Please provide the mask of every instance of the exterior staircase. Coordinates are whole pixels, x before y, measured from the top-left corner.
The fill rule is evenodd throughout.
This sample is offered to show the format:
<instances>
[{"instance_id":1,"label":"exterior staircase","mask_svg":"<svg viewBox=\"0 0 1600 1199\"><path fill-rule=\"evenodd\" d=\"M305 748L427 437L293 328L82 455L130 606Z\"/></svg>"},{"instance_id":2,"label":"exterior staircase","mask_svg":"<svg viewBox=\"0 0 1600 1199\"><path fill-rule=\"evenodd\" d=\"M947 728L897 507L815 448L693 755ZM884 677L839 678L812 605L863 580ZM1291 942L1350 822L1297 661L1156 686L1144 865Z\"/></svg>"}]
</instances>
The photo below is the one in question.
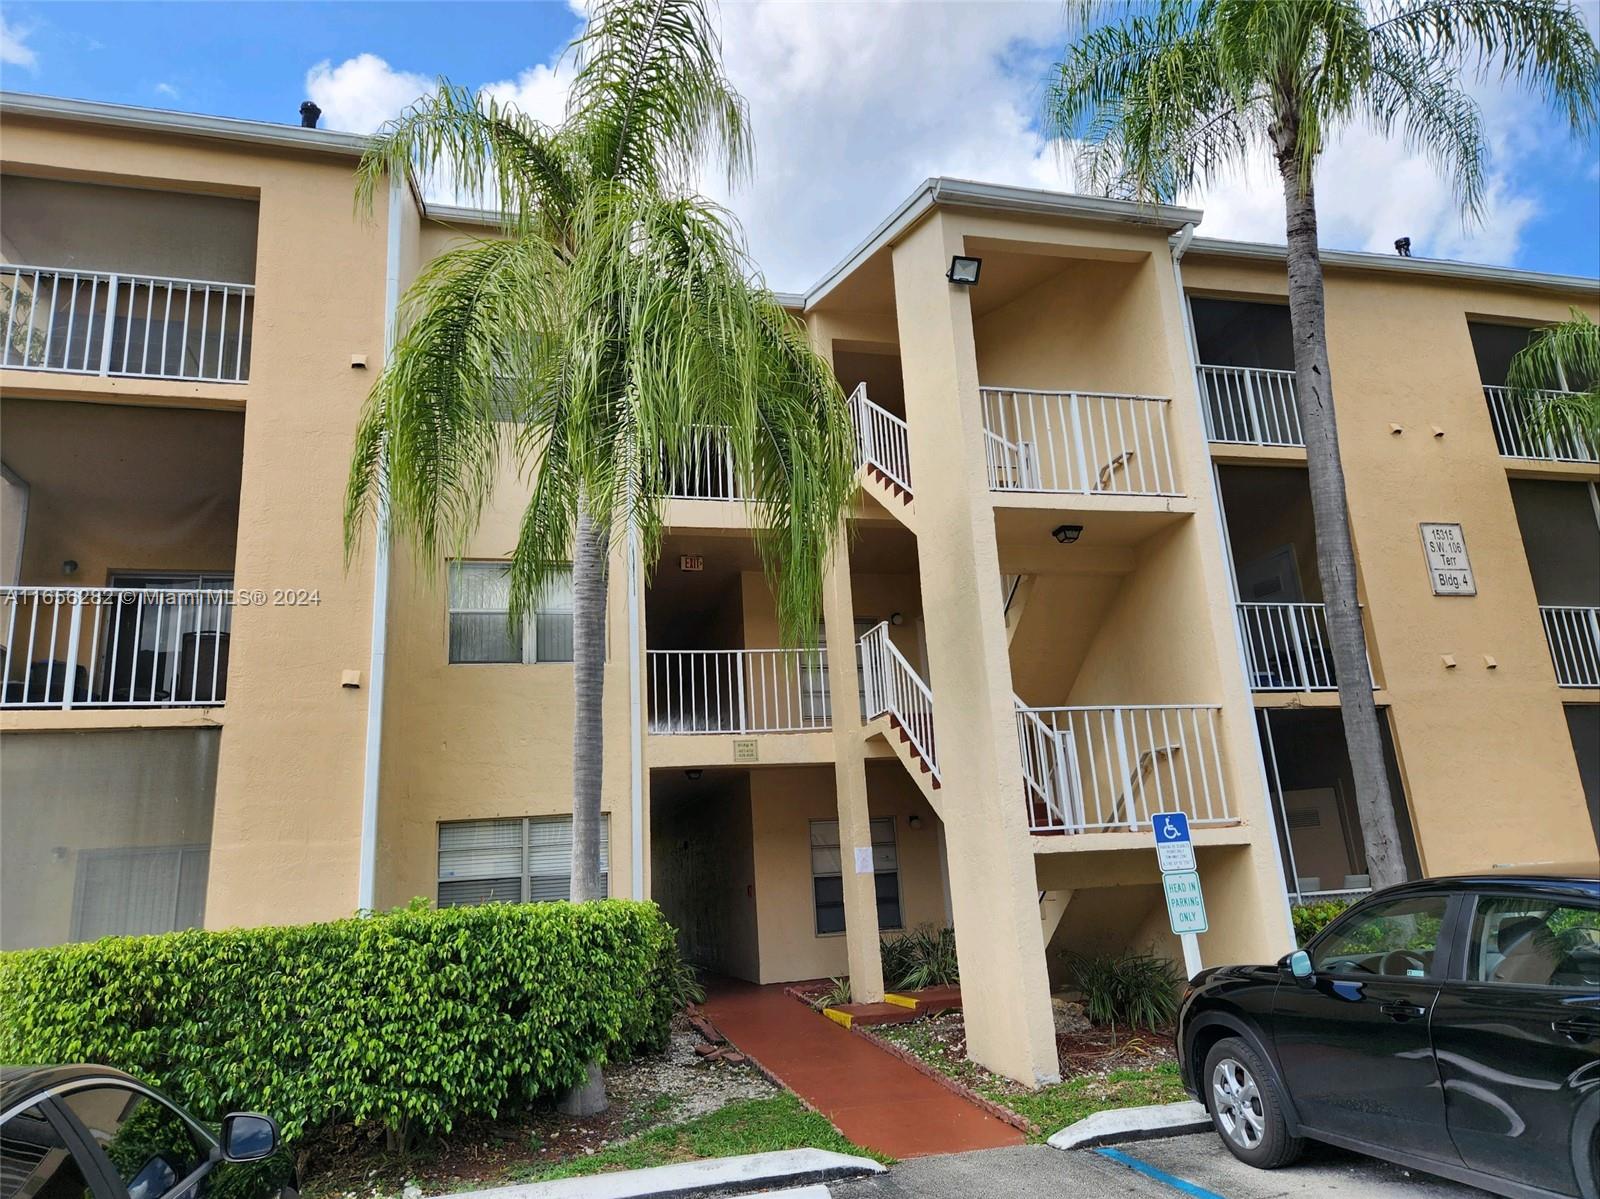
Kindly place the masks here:
<instances>
[{"instance_id":1,"label":"exterior staircase","mask_svg":"<svg viewBox=\"0 0 1600 1199\"><path fill-rule=\"evenodd\" d=\"M863 717L869 732L884 736L938 814L942 817L941 786L934 733L932 692L889 638L889 625L886 620L870 629L858 639L863 688Z\"/></svg>"},{"instance_id":2,"label":"exterior staircase","mask_svg":"<svg viewBox=\"0 0 1600 1199\"><path fill-rule=\"evenodd\" d=\"M862 487L889 512L911 528L914 508L909 461L909 444L906 422L870 400L863 382L852 393L848 401L855 430L857 466Z\"/></svg>"}]
</instances>

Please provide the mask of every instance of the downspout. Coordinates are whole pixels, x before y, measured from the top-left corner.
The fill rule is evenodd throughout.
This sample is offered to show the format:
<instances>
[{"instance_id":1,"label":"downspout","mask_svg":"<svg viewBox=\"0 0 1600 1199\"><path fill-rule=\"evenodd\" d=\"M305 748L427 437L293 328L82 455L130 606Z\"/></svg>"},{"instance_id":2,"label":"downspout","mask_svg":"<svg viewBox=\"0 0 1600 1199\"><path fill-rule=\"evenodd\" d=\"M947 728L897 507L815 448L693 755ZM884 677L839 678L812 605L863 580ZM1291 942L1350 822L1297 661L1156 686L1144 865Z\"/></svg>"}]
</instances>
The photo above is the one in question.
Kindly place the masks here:
<instances>
[{"instance_id":1,"label":"downspout","mask_svg":"<svg viewBox=\"0 0 1600 1199\"><path fill-rule=\"evenodd\" d=\"M376 881L379 797L388 620L390 528L386 478L380 486L375 521L375 546L367 714L364 758L357 910L370 912L376 908ZM396 339L396 319L400 289L403 202L407 193L404 176L391 172L388 193L388 215L385 284L384 367L390 362Z\"/></svg>"},{"instance_id":2,"label":"downspout","mask_svg":"<svg viewBox=\"0 0 1600 1199\"><path fill-rule=\"evenodd\" d=\"M637 900L645 900L645 872L643 726L641 665L642 652L641 553L637 527L630 522L627 547L628 559L627 579L630 719L631 897Z\"/></svg>"},{"instance_id":3,"label":"downspout","mask_svg":"<svg viewBox=\"0 0 1600 1199\"><path fill-rule=\"evenodd\" d=\"M1213 488L1213 518L1229 584L1230 599L1233 605L1229 621L1239 672L1250 695L1250 675L1243 640L1240 634L1237 614L1238 589L1230 547L1231 543L1223 514L1223 498L1218 474L1207 442L1205 451ZM1190 308L1182 276L1181 261L1195 235L1195 224L1186 223L1170 243L1173 270L1190 364L1189 376L1197 401L1203 405L1205 401L1198 384L1199 357ZM1278 880L1286 879L1283 867L1283 848L1278 835L1278 822L1273 816L1273 792L1268 778L1260 725L1252 710L1251 737L1256 749L1255 761L1263 795L1267 798L1272 835L1269 839ZM1283 916L1292 936L1293 921L1285 880L1282 892ZM1202 437L1206 425L1202 411Z\"/></svg>"}]
</instances>

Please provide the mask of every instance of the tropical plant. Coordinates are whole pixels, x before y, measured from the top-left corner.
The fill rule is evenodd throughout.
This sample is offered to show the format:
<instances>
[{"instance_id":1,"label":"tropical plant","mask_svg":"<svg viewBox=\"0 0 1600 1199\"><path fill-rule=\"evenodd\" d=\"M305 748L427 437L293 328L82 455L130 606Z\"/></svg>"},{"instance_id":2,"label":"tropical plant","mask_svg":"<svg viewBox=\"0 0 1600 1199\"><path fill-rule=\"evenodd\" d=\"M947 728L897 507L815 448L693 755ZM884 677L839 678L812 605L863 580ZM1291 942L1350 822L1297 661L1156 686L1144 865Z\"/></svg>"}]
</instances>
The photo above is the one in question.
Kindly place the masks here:
<instances>
[{"instance_id":1,"label":"tropical plant","mask_svg":"<svg viewBox=\"0 0 1600 1199\"><path fill-rule=\"evenodd\" d=\"M811 1006L819 1012L831 1007L845 1005L852 1002L852 990L849 976L830 977L828 988L811 1000Z\"/></svg>"},{"instance_id":2,"label":"tropical plant","mask_svg":"<svg viewBox=\"0 0 1600 1199\"><path fill-rule=\"evenodd\" d=\"M952 985L960 981L953 929L926 925L899 936L884 939L880 946L883 976L887 987L900 990L917 990L933 986Z\"/></svg>"},{"instance_id":3,"label":"tropical plant","mask_svg":"<svg viewBox=\"0 0 1600 1199\"><path fill-rule=\"evenodd\" d=\"M346 551L353 552L369 519L384 511L394 535L412 542L426 572L465 544L507 463L528 481L529 493L509 565L511 622L518 624L553 576L571 566L574 599L573 899L600 899L599 838L602 783L602 698L608 570L612 548L635 534L647 566L658 556L666 481L685 475L708 434L724 439L761 525L756 538L787 641L808 644L818 622L823 568L853 486L851 425L839 386L798 323L759 282L733 217L691 190L703 165L720 162L732 184L751 171L752 142L744 104L722 73L719 40L704 0L597 0L574 47L577 64L562 125L549 128L494 98L443 82L378 133L359 166L357 199L369 208L381 182L407 173L448 186L501 214L501 237L471 241L434 259L405 294L394 351L371 394L359 425L345 505Z\"/></svg>"},{"instance_id":4,"label":"tropical plant","mask_svg":"<svg viewBox=\"0 0 1600 1199\"><path fill-rule=\"evenodd\" d=\"M1119 1025L1152 1029L1169 1026L1176 1014L1182 977L1177 966L1170 959L1152 954L1125 950L1119 953L1098 955L1069 953L1065 960L1068 981L1082 993L1085 1014L1093 1024Z\"/></svg>"},{"instance_id":5,"label":"tropical plant","mask_svg":"<svg viewBox=\"0 0 1600 1199\"><path fill-rule=\"evenodd\" d=\"M1589 448L1600 451L1600 326L1574 306L1567 321L1535 330L1527 345L1513 357L1506 376L1514 401L1524 406L1526 430L1532 437L1561 445L1576 435L1587 441Z\"/></svg>"},{"instance_id":6,"label":"tropical plant","mask_svg":"<svg viewBox=\"0 0 1600 1199\"><path fill-rule=\"evenodd\" d=\"M1358 121L1381 134L1398 134L1451 179L1465 219L1477 218L1485 202L1486 143L1478 104L1465 88L1471 77L1514 82L1539 93L1578 134L1594 130L1600 98L1600 58L1581 14L1566 0L1155 0L1116 6L1082 0L1075 6L1075 38L1051 76L1046 107L1046 130L1074 142L1081 182L1093 191L1163 201L1229 175L1262 151L1271 155L1282 184L1286 219L1288 290L1299 409L1306 447L1319 570L1369 870L1377 887L1403 881L1404 865L1385 763L1360 612L1328 357L1314 183L1319 157L1341 127Z\"/></svg>"},{"instance_id":7,"label":"tropical plant","mask_svg":"<svg viewBox=\"0 0 1600 1199\"><path fill-rule=\"evenodd\" d=\"M1338 899L1291 905L1291 917L1297 945L1303 946L1313 937L1350 906L1353 900Z\"/></svg>"}]
</instances>

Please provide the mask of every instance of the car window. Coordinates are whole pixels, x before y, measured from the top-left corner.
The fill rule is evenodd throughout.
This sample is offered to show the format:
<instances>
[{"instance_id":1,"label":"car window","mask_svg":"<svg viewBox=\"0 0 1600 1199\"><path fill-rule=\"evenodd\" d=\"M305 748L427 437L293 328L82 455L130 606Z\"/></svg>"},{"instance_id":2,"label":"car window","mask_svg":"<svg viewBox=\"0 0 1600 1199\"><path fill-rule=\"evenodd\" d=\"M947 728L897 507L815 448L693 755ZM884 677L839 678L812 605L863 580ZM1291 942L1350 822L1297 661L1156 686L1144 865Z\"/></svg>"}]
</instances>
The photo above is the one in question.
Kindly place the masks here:
<instances>
[{"instance_id":1,"label":"car window","mask_svg":"<svg viewBox=\"0 0 1600 1199\"><path fill-rule=\"evenodd\" d=\"M129 1199L161 1199L206 1161L211 1147L173 1107L142 1092L123 1087L106 1085L73 1090L59 1097L95 1139L126 1186Z\"/></svg>"},{"instance_id":2,"label":"car window","mask_svg":"<svg viewBox=\"0 0 1600 1199\"><path fill-rule=\"evenodd\" d=\"M1527 897L1485 897L1478 900L1468 952L1467 975L1468 981L1527 986L1549 986L1593 989L1600 986L1600 907Z\"/></svg>"},{"instance_id":3,"label":"car window","mask_svg":"<svg viewBox=\"0 0 1600 1199\"><path fill-rule=\"evenodd\" d=\"M14 1114L0 1129L0 1199L92 1199L92 1191L82 1169L56 1128L36 1106Z\"/></svg>"},{"instance_id":4,"label":"car window","mask_svg":"<svg viewBox=\"0 0 1600 1199\"><path fill-rule=\"evenodd\" d=\"M1317 942L1313 954L1314 969L1326 973L1424 978L1433 974L1447 897L1435 895L1397 899L1372 905L1337 925L1328 935Z\"/></svg>"}]
</instances>

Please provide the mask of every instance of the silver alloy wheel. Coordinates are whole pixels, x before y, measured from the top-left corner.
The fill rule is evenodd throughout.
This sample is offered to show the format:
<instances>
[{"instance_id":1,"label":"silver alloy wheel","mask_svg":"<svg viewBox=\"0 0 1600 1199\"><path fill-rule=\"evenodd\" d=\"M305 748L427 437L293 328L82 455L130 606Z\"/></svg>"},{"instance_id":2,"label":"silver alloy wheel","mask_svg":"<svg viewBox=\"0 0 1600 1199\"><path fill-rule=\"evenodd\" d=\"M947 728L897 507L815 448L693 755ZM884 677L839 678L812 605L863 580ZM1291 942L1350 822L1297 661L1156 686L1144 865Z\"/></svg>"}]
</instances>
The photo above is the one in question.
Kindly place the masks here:
<instances>
[{"instance_id":1,"label":"silver alloy wheel","mask_svg":"<svg viewBox=\"0 0 1600 1199\"><path fill-rule=\"evenodd\" d=\"M1265 1120L1259 1087L1250 1070L1237 1060L1230 1057L1218 1061L1213 1069L1211 1084L1213 1110L1225 1136L1241 1149L1253 1149L1261 1143L1265 1129Z\"/></svg>"}]
</instances>

